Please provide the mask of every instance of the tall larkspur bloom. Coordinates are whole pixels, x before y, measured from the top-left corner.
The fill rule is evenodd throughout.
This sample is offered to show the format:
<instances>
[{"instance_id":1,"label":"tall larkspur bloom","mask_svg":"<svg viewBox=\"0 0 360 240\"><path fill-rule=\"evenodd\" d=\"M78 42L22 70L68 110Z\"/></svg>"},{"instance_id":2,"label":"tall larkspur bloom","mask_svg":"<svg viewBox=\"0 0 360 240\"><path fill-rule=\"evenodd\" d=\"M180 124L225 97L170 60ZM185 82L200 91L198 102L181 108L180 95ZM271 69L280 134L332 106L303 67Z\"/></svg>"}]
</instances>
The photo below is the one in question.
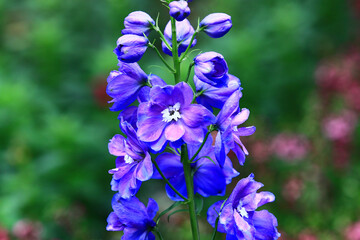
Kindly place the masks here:
<instances>
[{"instance_id":1,"label":"tall larkspur bloom","mask_svg":"<svg viewBox=\"0 0 360 240\"><path fill-rule=\"evenodd\" d=\"M190 13L190 9L188 6L188 5L187 1L183 0L179 0L181 1L173 1L169 4L169 8L170 8L169 14L178 21L183 21Z\"/></svg>"},{"instance_id":2,"label":"tall larkspur bloom","mask_svg":"<svg viewBox=\"0 0 360 240\"><path fill-rule=\"evenodd\" d=\"M178 53L180 55L185 51L190 44L192 36L193 35L195 31L188 20L186 19L185 18L182 22L176 21L176 29L177 43L179 44ZM165 28L164 33L165 38L167 42L171 47L172 45L172 32L171 21L169 21ZM172 56L172 52L169 50L164 42L162 42L162 48L163 52L171 56ZM195 38L191 46L191 47L195 46L195 45L197 41Z\"/></svg>"},{"instance_id":3,"label":"tall larkspur bloom","mask_svg":"<svg viewBox=\"0 0 360 240\"><path fill-rule=\"evenodd\" d=\"M124 231L124 234L121 239L124 240L155 240L155 236L151 231L157 225L153 220L158 210L158 206L154 199L149 199L147 207L135 197L124 199L118 193L113 196L112 203L113 212L111 212L107 219L108 224L106 228L109 231Z\"/></svg>"},{"instance_id":4,"label":"tall larkspur bloom","mask_svg":"<svg viewBox=\"0 0 360 240\"><path fill-rule=\"evenodd\" d=\"M148 45L148 39L143 36L140 36L132 34L128 34L120 37L117 41L117 46L114 50L114 52L117 56L118 60L123 62L130 63L138 62L142 57L147 49Z\"/></svg>"},{"instance_id":5,"label":"tall larkspur bloom","mask_svg":"<svg viewBox=\"0 0 360 240\"><path fill-rule=\"evenodd\" d=\"M231 29L232 25L231 17L228 15L224 13L212 13L214 14L210 14L203 19L200 23L200 27L204 28L204 32L209 36L213 38L219 38L225 35Z\"/></svg>"},{"instance_id":6,"label":"tall larkspur bloom","mask_svg":"<svg viewBox=\"0 0 360 240\"><path fill-rule=\"evenodd\" d=\"M194 193L198 193L204 197L220 195L221 196L225 194L226 185L230 183L233 178L240 174L233 168L230 158L226 158L224 165L222 168L215 162L208 158L215 159L214 152L214 148L212 145L213 140L210 136L202 149L191 165L191 168L193 172ZM156 161L164 174L169 180L169 181L182 195L187 196L187 192L183 166L178 155L170 153L163 153L157 157ZM167 184L166 191L170 199L174 201L181 201L184 199L180 198ZM188 145L188 156L190 160L194 156L200 145ZM153 176L153 178L161 179L160 175L155 169Z\"/></svg>"},{"instance_id":7,"label":"tall larkspur bloom","mask_svg":"<svg viewBox=\"0 0 360 240\"><path fill-rule=\"evenodd\" d=\"M124 23L125 29L122 30L122 34L127 35L125 34L130 34L142 36L144 34L148 35L150 32L152 24L153 25L155 25L155 21L146 13L142 11L136 11L131 13L125 18Z\"/></svg>"},{"instance_id":8,"label":"tall larkspur bloom","mask_svg":"<svg viewBox=\"0 0 360 240\"><path fill-rule=\"evenodd\" d=\"M232 149L236 155L238 159L240 164L243 165L245 161L245 155L248 155L248 151L243 144L240 139L241 136L248 136L252 135L256 131L256 127L252 126L248 127L242 127L238 128L238 126L245 122L248 119L250 112L248 109L244 108L239 111L239 100L242 95L240 91L235 91L229 98L225 103L222 109L219 113L216 118L216 126L218 130L217 136L215 142L215 152L216 158L220 165L222 165L226 156L230 149Z\"/></svg>"},{"instance_id":9,"label":"tall larkspur bloom","mask_svg":"<svg viewBox=\"0 0 360 240\"><path fill-rule=\"evenodd\" d=\"M150 179L153 174L153 166L148 148L145 144L138 140L135 129L127 122L121 122L121 130L129 137L126 140L122 135L116 134L110 141L108 146L110 154L118 157L116 160L116 168L109 170L109 174L113 174L113 178L111 182L111 189L114 191L118 191L121 198L129 198L135 195L140 187L142 182Z\"/></svg>"},{"instance_id":10,"label":"tall larkspur bloom","mask_svg":"<svg viewBox=\"0 0 360 240\"><path fill-rule=\"evenodd\" d=\"M224 58L221 54L214 52L206 52L201 54L200 54L194 58L194 64L195 62L194 68L195 76L200 80L210 85L217 87L225 87L229 79L228 74L228 66Z\"/></svg>"},{"instance_id":11,"label":"tall larkspur bloom","mask_svg":"<svg viewBox=\"0 0 360 240\"><path fill-rule=\"evenodd\" d=\"M109 103L114 103L110 110L113 111L118 111L122 110L128 106L135 101L138 96L143 94L142 89L145 88L149 89L148 85L147 87L148 82L152 85L166 85L165 82L158 77L154 75L147 76L137 63L127 63L119 62L119 71L112 71L107 79L108 83L106 91L109 96L113 98Z\"/></svg>"},{"instance_id":12,"label":"tall larkspur bloom","mask_svg":"<svg viewBox=\"0 0 360 240\"><path fill-rule=\"evenodd\" d=\"M208 84L204 82L199 80L199 79L195 74L194 79L194 83L196 88L197 98L196 97L197 102L212 111L212 107L216 108L221 109L228 98L236 91L242 91L240 80L236 77L228 73L229 78L227 86L219 88Z\"/></svg>"},{"instance_id":13,"label":"tall larkspur bloom","mask_svg":"<svg viewBox=\"0 0 360 240\"><path fill-rule=\"evenodd\" d=\"M263 192L257 193L257 190L261 188L264 185L255 181L253 173L246 178L240 180L229 197L225 202L223 200L217 202L210 207L208 211L208 221L214 228L217 217L219 219L217 231L227 233L226 240L233 240L239 239L250 240L275 240L279 238L280 234L277 230L277 220L274 215L265 210L260 211L256 211L257 208L267 203L275 201L275 196L269 192Z\"/></svg>"},{"instance_id":14,"label":"tall larkspur bloom","mask_svg":"<svg viewBox=\"0 0 360 240\"><path fill-rule=\"evenodd\" d=\"M191 104L194 95L190 86L184 82L180 82L174 86L164 86L166 87L154 86L150 91L150 98L149 102L140 103L138 111L138 129L137 134L140 140L148 143L149 146L155 151L159 151L166 145L167 141L174 142L183 141L189 144L198 144L203 141L207 126L215 122L215 116L207 109L201 105L197 104Z\"/></svg>"}]
</instances>

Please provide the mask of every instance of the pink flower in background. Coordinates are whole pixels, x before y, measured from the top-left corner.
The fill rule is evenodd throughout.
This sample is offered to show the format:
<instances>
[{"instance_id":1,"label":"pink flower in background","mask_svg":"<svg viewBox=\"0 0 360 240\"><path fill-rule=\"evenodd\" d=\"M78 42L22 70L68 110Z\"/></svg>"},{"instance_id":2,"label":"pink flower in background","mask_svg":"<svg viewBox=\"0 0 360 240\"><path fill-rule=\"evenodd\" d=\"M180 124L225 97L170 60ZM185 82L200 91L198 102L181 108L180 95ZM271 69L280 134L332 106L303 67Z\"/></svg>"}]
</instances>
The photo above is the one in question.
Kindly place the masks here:
<instances>
[{"instance_id":1,"label":"pink flower in background","mask_svg":"<svg viewBox=\"0 0 360 240\"><path fill-rule=\"evenodd\" d=\"M347 142L352 139L351 138L352 134L357 123L357 115L353 112L348 110L344 110L338 115L333 115L326 118L323 123L323 130L326 137L331 140L336 141L340 140L343 141Z\"/></svg>"},{"instance_id":2,"label":"pink flower in background","mask_svg":"<svg viewBox=\"0 0 360 240\"><path fill-rule=\"evenodd\" d=\"M290 202L293 202L299 199L301 196L303 189L303 182L301 179L294 177L290 177L292 178L288 179L283 187L282 196L283 194L284 199Z\"/></svg>"},{"instance_id":3,"label":"pink flower in background","mask_svg":"<svg viewBox=\"0 0 360 240\"><path fill-rule=\"evenodd\" d=\"M344 233L345 237L346 240L360 240L360 221L357 222L347 227Z\"/></svg>"},{"instance_id":4,"label":"pink flower in background","mask_svg":"<svg viewBox=\"0 0 360 240\"><path fill-rule=\"evenodd\" d=\"M17 222L13 228L13 233L18 239L23 240L40 240L41 238L42 226L40 222L34 222L27 220L21 220Z\"/></svg>"},{"instance_id":5,"label":"pink flower in background","mask_svg":"<svg viewBox=\"0 0 360 240\"><path fill-rule=\"evenodd\" d=\"M4 228L3 230L0 226L0 240L10 240L9 235L8 237L8 233Z\"/></svg>"},{"instance_id":6,"label":"pink flower in background","mask_svg":"<svg viewBox=\"0 0 360 240\"><path fill-rule=\"evenodd\" d=\"M351 85L345 92L345 97L346 101L350 108L351 108L357 111L360 111L360 82L355 82L351 84Z\"/></svg>"},{"instance_id":7,"label":"pink flower in background","mask_svg":"<svg viewBox=\"0 0 360 240\"><path fill-rule=\"evenodd\" d=\"M274 154L281 159L282 159L289 162L293 162L305 158L309 151L310 145L309 141L303 136L294 134L289 134L283 133L274 137L271 143L271 150L273 154Z\"/></svg>"},{"instance_id":8,"label":"pink flower in background","mask_svg":"<svg viewBox=\"0 0 360 240\"><path fill-rule=\"evenodd\" d=\"M253 142L251 146L250 146L252 154L252 157L255 162L260 163L267 161L270 155L271 154L269 145L267 142L259 140L255 140L257 141Z\"/></svg>"}]
</instances>

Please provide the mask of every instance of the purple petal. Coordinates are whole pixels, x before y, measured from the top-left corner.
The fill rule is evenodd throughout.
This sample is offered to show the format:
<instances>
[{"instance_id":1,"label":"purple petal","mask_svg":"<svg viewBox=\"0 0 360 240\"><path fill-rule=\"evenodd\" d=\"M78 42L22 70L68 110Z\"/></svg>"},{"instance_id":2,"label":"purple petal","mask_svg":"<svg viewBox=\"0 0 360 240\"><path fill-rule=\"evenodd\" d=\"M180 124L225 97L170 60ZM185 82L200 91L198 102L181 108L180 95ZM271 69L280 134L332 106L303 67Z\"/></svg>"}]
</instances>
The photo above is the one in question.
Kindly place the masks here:
<instances>
[{"instance_id":1,"label":"purple petal","mask_svg":"<svg viewBox=\"0 0 360 240\"><path fill-rule=\"evenodd\" d=\"M211 206L209 208L207 212L207 220L212 227L215 227L215 224L216 220L219 216L221 205L223 204L224 200L221 200L215 203ZM218 224L217 232L218 231L224 233L225 233L225 230L223 225L222 224Z\"/></svg>"},{"instance_id":2,"label":"purple petal","mask_svg":"<svg viewBox=\"0 0 360 240\"><path fill-rule=\"evenodd\" d=\"M158 140L167 124L167 123L163 121L162 116L158 116L160 117L153 117L146 119L143 121L139 122L138 131L137 130L138 137L141 141L148 142L152 142Z\"/></svg>"},{"instance_id":3,"label":"purple petal","mask_svg":"<svg viewBox=\"0 0 360 240\"><path fill-rule=\"evenodd\" d=\"M191 128L195 128L201 126L206 126L211 124L215 122L215 116L207 109L201 105L197 104L192 104L187 107L186 108L181 110L181 115L182 119L187 126Z\"/></svg>"},{"instance_id":4,"label":"purple petal","mask_svg":"<svg viewBox=\"0 0 360 240\"><path fill-rule=\"evenodd\" d=\"M249 136L256 132L256 127L254 126L250 126L252 127L242 127L237 129L237 131L233 131L234 134L238 136Z\"/></svg>"},{"instance_id":5,"label":"purple petal","mask_svg":"<svg viewBox=\"0 0 360 240\"><path fill-rule=\"evenodd\" d=\"M226 178L226 184L230 184L233 178L241 174L234 169L231 161L230 158L226 157L225 162L223 168L223 172Z\"/></svg>"},{"instance_id":6,"label":"purple petal","mask_svg":"<svg viewBox=\"0 0 360 240\"><path fill-rule=\"evenodd\" d=\"M184 134L182 139L187 143L190 144L194 144L196 145L201 144L204 139L205 133L204 134L204 129L200 127L198 128L191 128L185 125L184 126L185 130L185 134Z\"/></svg>"},{"instance_id":7,"label":"purple petal","mask_svg":"<svg viewBox=\"0 0 360 240\"><path fill-rule=\"evenodd\" d=\"M229 201L227 201L221 211L220 217L219 219L219 223L224 226L224 230L225 229L227 234L234 234L235 221L234 220L234 210L231 203L226 203Z\"/></svg>"},{"instance_id":8,"label":"purple petal","mask_svg":"<svg viewBox=\"0 0 360 240\"><path fill-rule=\"evenodd\" d=\"M186 185L185 178L183 174L180 174L169 179L170 182L175 188L179 192L184 196L187 197L187 190ZM183 201L183 199L176 194L167 184L166 186L166 192L169 198L174 201Z\"/></svg>"},{"instance_id":9,"label":"purple petal","mask_svg":"<svg viewBox=\"0 0 360 240\"><path fill-rule=\"evenodd\" d=\"M256 229L255 234L255 239L263 240L272 239L277 240L280 236L280 232L279 234L276 228L278 224L276 219L274 215L270 213L266 210L261 210L263 211L258 211L254 212L253 218L252 218L255 229Z\"/></svg>"},{"instance_id":10,"label":"purple petal","mask_svg":"<svg viewBox=\"0 0 360 240\"><path fill-rule=\"evenodd\" d=\"M147 207L147 214L149 219L153 219L156 215L156 213L157 213L159 209L158 205L154 199L150 198L149 199Z\"/></svg>"},{"instance_id":11,"label":"purple petal","mask_svg":"<svg viewBox=\"0 0 360 240\"><path fill-rule=\"evenodd\" d=\"M119 121L120 119L120 124L123 122L127 122L135 129L137 129L136 123L137 121L137 113L138 107L136 106L130 106L121 111L118 117Z\"/></svg>"},{"instance_id":12,"label":"purple petal","mask_svg":"<svg viewBox=\"0 0 360 240\"><path fill-rule=\"evenodd\" d=\"M177 98L180 98L180 94L181 96L182 94L181 98L184 100L179 101L182 107L186 107L191 104L191 103L193 99L193 91L191 87L187 84L185 82L181 82L177 84L176 84L174 88L174 92L179 93Z\"/></svg>"},{"instance_id":13,"label":"purple petal","mask_svg":"<svg viewBox=\"0 0 360 240\"><path fill-rule=\"evenodd\" d=\"M252 227L248 222L244 220L244 218L240 216L240 214L236 211L234 211L234 219L236 224L237 230L239 230L243 236L243 239L246 240L252 240L254 239L252 235L253 228Z\"/></svg>"},{"instance_id":14,"label":"purple petal","mask_svg":"<svg viewBox=\"0 0 360 240\"><path fill-rule=\"evenodd\" d=\"M239 105L240 93L241 92L237 91L233 93L225 103L222 110L221 110L217 116L217 125L222 128L225 128L224 124L228 122L229 121L229 117L236 111Z\"/></svg>"},{"instance_id":15,"label":"purple petal","mask_svg":"<svg viewBox=\"0 0 360 240\"><path fill-rule=\"evenodd\" d=\"M120 220L116 214L115 212L111 212L108 217L107 220L108 224L106 228L107 231L123 231L125 227L125 226Z\"/></svg>"},{"instance_id":16,"label":"purple petal","mask_svg":"<svg viewBox=\"0 0 360 240\"><path fill-rule=\"evenodd\" d=\"M249 176L240 180L235 187L232 193L229 197L228 201L232 203L236 207L240 200L250 194L256 193L257 190L263 186L263 184L254 180L254 176L255 175L251 174Z\"/></svg>"},{"instance_id":17,"label":"purple petal","mask_svg":"<svg viewBox=\"0 0 360 240\"><path fill-rule=\"evenodd\" d=\"M248 119L250 112L248 109L244 108L242 109L241 109L240 113L239 113L235 116L232 118L232 126L237 126L243 123Z\"/></svg>"},{"instance_id":18,"label":"purple petal","mask_svg":"<svg viewBox=\"0 0 360 240\"><path fill-rule=\"evenodd\" d=\"M153 142L147 143L153 151L151 152L155 153L162 152L166 146L167 144L167 140L164 133L162 133L159 139Z\"/></svg>"},{"instance_id":19,"label":"purple petal","mask_svg":"<svg viewBox=\"0 0 360 240\"><path fill-rule=\"evenodd\" d=\"M168 125L165 129L165 136L167 140L172 141L176 141L180 139L184 134L185 133L185 129L183 125L180 121L176 121L178 122L173 122Z\"/></svg>"},{"instance_id":20,"label":"purple petal","mask_svg":"<svg viewBox=\"0 0 360 240\"><path fill-rule=\"evenodd\" d=\"M153 165L152 163L150 154L147 151L145 157L138 165L136 171L137 171L136 174L138 180L142 181L146 181L150 179L152 177L153 173Z\"/></svg>"},{"instance_id":21,"label":"purple petal","mask_svg":"<svg viewBox=\"0 0 360 240\"><path fill-rule=\"evenodd\" d=\"M122 135L118 134L116 134L110 141L108 145L109 153L115 156L123 156L126 154L125 151L125 147L124 143L125 139Z\"/></svg>"},{"instance_id":22,"label":"purple petal","mask_svg":"<svg viewBox=\"0 0 360 240\"><path fill-rule=\"evenodd\" d=\"M225 177L220 167L209 160L205 158L202 162L197 165L201 165L197 168L199 169L194 173L194 187L196 192L205 197L214 196L223 196L225 193L226 184Z\"/></svg>"},{"instance_id":23,"label":"purple petal","mask_svg":"<svg viewBox=\"0 0 360 240\"><path fill-rule=\"evenodd\" d=\"M179 175L184 172L183 171L183 166L180 160L180 156L170 153L163 153L157 157L155 161L158 163L159 167L165 176L167 178L168 178ZM162 178L158 171L155 169L153 174L153 178L156 179L162 179Z\"/></svg>"},{"instance_id":24,"label":"purple petal","mask_svg":"<svg viewBox=\"0 0 360 240\"><path fill-rule=\"evenodd\" d=\"M226 156L226 152L224 144L222 140L221 132L218 132L215 141L215 153L216 159L220 166L222 167L224 164Z\"/></svg>"}]
</instances>

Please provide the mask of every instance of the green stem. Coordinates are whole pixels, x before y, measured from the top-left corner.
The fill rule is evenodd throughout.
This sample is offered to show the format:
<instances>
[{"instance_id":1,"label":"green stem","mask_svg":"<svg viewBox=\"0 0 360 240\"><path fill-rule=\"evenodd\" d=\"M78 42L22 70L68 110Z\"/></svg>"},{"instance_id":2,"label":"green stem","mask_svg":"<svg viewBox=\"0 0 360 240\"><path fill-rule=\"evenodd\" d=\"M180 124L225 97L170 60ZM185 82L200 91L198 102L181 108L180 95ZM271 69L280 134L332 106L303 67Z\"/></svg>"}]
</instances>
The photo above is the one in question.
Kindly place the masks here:
<instances>
[{"instance_id":1,"label":"green stem","mask_svg":"<svg viewBox=\"0 0 360 240\"><path fill-rule=\"evenodd\" d=\"M197 151L190 160L189 162L192 163L196 158L202 149L206 142L211 132L212 126L210 126L210 128L208 132L207 132L203 141L201 145Z\"/></svg>"},{"instance_id":2,"label":"green stem","mask_svg":"<svg viewBox=\"0 0 360 240\"><path fill-rule=\"evenodd\" d=\"M190 73L191 75L191 70L195 63L193 61L189 66L188 72L187 75L185 82L187 83L189 79Z\"/></svg>"},{"instance_id":3,"label":"green stem","mask_svg":"<svg viewBox=\"0 0 360 240\"><path fill-rule=\"evenodd\" d=\"M161 175L163 179L174 192L179 196L186 202L189 200L179 192L178 191L169 181L165 176L158 165L156 161L152 159L152 161L160 175Z\"/></svg>"},{"instance_id":4,"label":"green stem","mask_svg":"<svg viewBox=\"0 0 360 240\"><path fill-rule=\"evenodd\" d=\"M161 240L163 240L163 238L160 232L157 228L154 228L154 230L156 234L159 238Z\"/></svg>"},{"instance_id":5,"label":"green stem","mask_svg":"<svg viewBox=\"0 0 360 240\"><path fill-rule=\"evenodd\" d=\"M174 71L174 76L175 82L176 84L180 82L180 63L178 53L177 37L176 30L176 21L172 16L171 18L172 36L172 52L174 65L175 73Z\"/></svg>"},{"instance_id":6,"label":"green stem","mask_svg":"<svg viewBox=\"0 0 360 240\"><path fill-rule=\"evenodd\" d=\"M159 51L153 44L149 43L149 46L154 49L157 53L159 57L168 69L173 73L174 73L174 69L168 64Z\"/></svg>"},{"instance_id":7,"label":"green stem","mask_svg":"<svg viewBox=\"0 0 360 240\"><path fill-rule=\"evenodd\" d=\"M198 31L197 29L192 36L190 43L182 56L181 55L180 62L182 62L184 60L188 53L191 47L196 35L197 35Z\"/></svg>"},{"instance_id":8,"label":"green stem","mask_svg":"<svg viewBox=\"0 0 360 240\"><path fill-rule=\"evenodd\" d=\"M213 234L211 240L215 240L215 239L217 232L218 225L219 221L219 217L218 216L215 222L215 228L214 226Z\"/></svg>"},{"instance_id":9,"label":"green stem","mask_svg":"<svg viewBox=\"0 0 360 240\"><path fill-rule=\"evenodd\" d=\"M188 160L188 156L187 145L185 144L181 146L181 161L183 165L185 179L188 196L188 203L190 219L191 226L192 232L193 240L198 240L200 239L199 235L198 224L197 220L195 204L194 195L194 189L192 172L191 168L191 164Z\"/></svg>"}]
</instances>

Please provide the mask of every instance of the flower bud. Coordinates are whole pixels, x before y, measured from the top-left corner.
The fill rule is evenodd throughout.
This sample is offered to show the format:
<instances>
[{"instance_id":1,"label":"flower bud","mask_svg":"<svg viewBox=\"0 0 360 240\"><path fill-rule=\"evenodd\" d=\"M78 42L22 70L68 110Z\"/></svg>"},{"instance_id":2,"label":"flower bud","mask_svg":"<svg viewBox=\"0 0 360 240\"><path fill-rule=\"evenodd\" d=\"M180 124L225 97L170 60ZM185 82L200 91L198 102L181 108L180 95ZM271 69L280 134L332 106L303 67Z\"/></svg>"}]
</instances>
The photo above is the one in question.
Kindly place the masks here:
<instances>
[{"instance_id":1,"label":"flower bud","mask_svg":"<svg viewBox=\"0 0 360 240\"><path fill-rule=\"evenodd\" d=\"M192 36L193 35L195 31L188 20L184 18L184 20L180 22L176 21L176 27L177 43L180 43L178 50L178 55L181 55L187 48L190 44ZM164 33L165 38L167 42L171 47L172 45L172 34L171 21L169 21L165 28ZM162 42L162 50L167 54L171 56L172 56L172 52L167 48L164 42ZM195 46L196 42L197 42L195 38L191 46L191 47Z\"/></svg>"},{"instance_id":2,"label":"flower bud","mask_svg":"<svg viewBox=\"0 0 360 240\"><path fill-rule=\"evenodd\" d=\"M231 29L232 25L231 17L228 15L224 13L213 13L204 18L200 23L200 27L203 27L206 34L213 38L219 38L223 36Z\"/></svg>"},{"instance_id":3,"label":"flower bud","mask_svg":"<svg viewBox=\"0 0 360 240\"><path fill-rule=\"evenodd\" d=\"M136 35L143 36L144 32L147 36L148 35L151 29L151 25L155 25L155 21L146 13L141 11L136 11L131 13L125 18L124 23L125 29L122 30L122 34L126 35L127 34L132 34Z\"/></svg>"},{"instance_id":4,"label":"flower bud","mask_svg":"<svg viewBox=\"0 0 360 240\"><path fill-rule=\"evenodd\" d=\"M190 13L190 9L188 6L188 5L187 1L181 0L179 1L174 1L169 4L170 10L169 14L178 21L183 21Z\"/></svg>"},{"instance_id":5,"label":"flower bud","mask_svg":"<svg viewBox=\"0 0 360 240\"><path fill-rule=\"evenodd\" d=\"M201 54L194 58L195 65L194 69L196 77L201 81L213 86L217 87L221 87L226 85L229 78L228 73L228 67L226 62L224 58L221 54L214 52L206 52Z\"/></svg>"},{"instance_id":6,"label":"flower bud","mask_svg":"<svg viewBox=\"0 0 360 240\"><path fill-rule=\"evenodd\" d=\"M114 50L114 52L117 56L120 61L128 63L133 63L139 61L145 52L147 48L148 40L147 38L141 36L130 34L120 37L117 41L117 46Z\"/></svg>"}]
</instances>

